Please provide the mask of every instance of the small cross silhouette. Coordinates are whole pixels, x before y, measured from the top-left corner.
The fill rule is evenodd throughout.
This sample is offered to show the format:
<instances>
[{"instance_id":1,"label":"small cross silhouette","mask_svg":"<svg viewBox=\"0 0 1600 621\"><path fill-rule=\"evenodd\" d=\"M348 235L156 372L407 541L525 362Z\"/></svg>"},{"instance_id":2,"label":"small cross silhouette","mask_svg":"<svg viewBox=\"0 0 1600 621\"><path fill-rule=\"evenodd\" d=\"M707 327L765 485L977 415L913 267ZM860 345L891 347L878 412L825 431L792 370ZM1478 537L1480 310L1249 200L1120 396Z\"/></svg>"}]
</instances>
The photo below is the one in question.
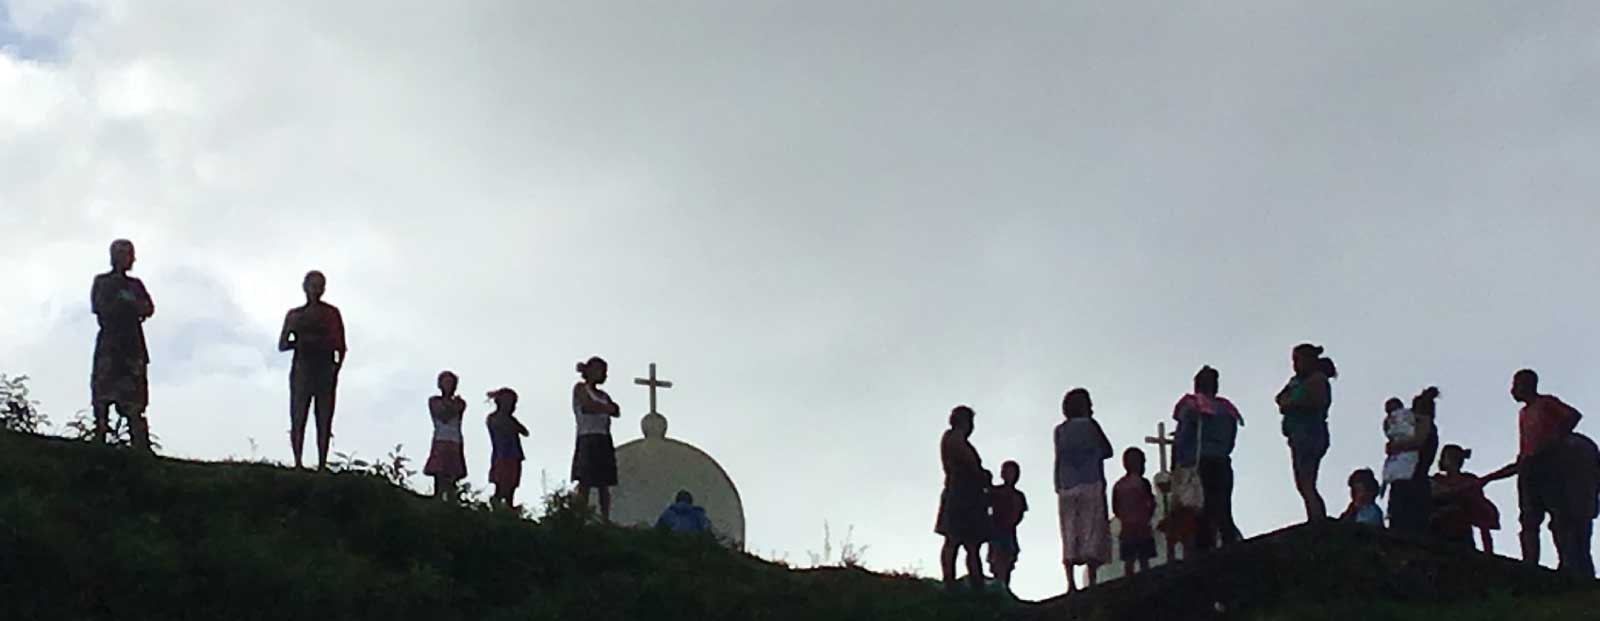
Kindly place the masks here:
<instances>
[{"instance_id":1,"label":"small cross silhouette","mask_svg":"<svg viewBox=\"0 0 1600 621\"><path fill-rule=\"evenodd\" d=\"M671 388L674 384L670 381L657 379L656 370L657 365L654 363L649 363L649 374L648 378L635 378L634 383L638 385L649 387L649 399L650 409L649 413L654 414L658 414L657 409L657 389Z\"/></svg>"}]
</instances>

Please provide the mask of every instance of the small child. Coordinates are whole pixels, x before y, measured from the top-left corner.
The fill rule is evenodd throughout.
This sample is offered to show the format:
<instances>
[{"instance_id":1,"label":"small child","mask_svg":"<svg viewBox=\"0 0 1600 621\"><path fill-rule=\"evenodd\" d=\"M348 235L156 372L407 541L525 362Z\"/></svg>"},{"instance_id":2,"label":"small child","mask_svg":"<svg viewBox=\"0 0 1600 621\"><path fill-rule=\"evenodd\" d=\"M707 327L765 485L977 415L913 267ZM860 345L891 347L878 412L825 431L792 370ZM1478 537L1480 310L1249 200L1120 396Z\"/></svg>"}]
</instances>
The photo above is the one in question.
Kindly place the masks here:
<instances>
[{"instance_id":1,"label":"small child","mask_svg":"<svg viewBox=\"0 0 1600 621\"><path fill-rule=\"evenodd\" d=\"M528 429L514 417L518 398L517 393L509 388L500 388L487 394L497 408L486 418L492 446L491 466L489 479L495 488L491 501L492 505L514 509L514 494L520 484L522 464L524 456L520 438L529 435Z\"/></svg>"},{"instance_id":2,"label":"small child","mask_svg":"<svg viewBox=\"0 0 1600 621\"><path fill-rule=\"evenodd\" d=\"M1383 528L1384 524L1383 510L1376 504L1379 488L1379 484L1372 470L1364 468L1353 471L1348 480L1352 502L1341 516L1341 520Z\"/></svg>"},{"instance_id":3,"label":"small child","mask_svg":"<svg viewBox=\"0 0 1600 621\"><path fill-rule=\"evenodd\" d=\"M1014 461L1005 461L1001 468L1002 485L991 489L989 495L992 511L992 528L989 546L989 560L992 573L997 581L1009 588L1011 575L1020 552L1017 529L1028 508L1026 496L1015 487L1020 477L1020 465Z\"/></svg>"},{"instance_id":4,"label":"small child","mask_svg":"<svg viewBox=\"0 0 1600 621\"><path fill-rule=\"evenodd\" d=\"M1383 423L1383 429L1388 443L1409 443L1417 432L1417 418L1413 410L1405 407L1403 402L1397 398L1389 398L1385 404L1385 417ZM1419 464L1420 452L1416 450L1410 450L1387 455L1382 472L1382 482L1378 496L1391 482L1412 479Z\"/></svg>"},{"instance_id":5,"label":"small child","mask_svg":"<svg viewBox=\"0 0 1600 621\"><path fill-rule=\"evenodd\" d=\"M447 370L438 374L437 385L441 394L428 398L428 407L433 424L434 434L430 454L423 469L423 474L434 479L434 497L448 501L455 501L458 481L467 476L461 427L466 403L457 393L458 377L452 372Z\"/></svg>"},{"instance_id":6,"label":"small child","mask_svg":"<svg viewBox=\"0 0 1600 621\"><path fill-rule=\"evenodd\" d=\"M1132 447L1125 450L1123 460L1126 473L1113 487L1113 512L1120 524L1118 540L1119 556L1124 564L1124 574L1131 576L1138 572L1148 571L1150 559L1156 556L1154 535L1151 524L1156 508L1156 502L1150 482L1144 478L1146 463L1145 453L1138 448Z\"/></svg>"},{"instance_id":7,"label":"small child","mask_svg":"<svg viewBox=\"0 0 1600 621\"><path fill-rule=\"evenodd\" d=\"M1441 472L1433 477L1432 490L1435 506L1431 527L1434 533L1442 539L1471 546L1474 527L1478 529L1483 551L1492 554L1494 550L1491 532L1500 528L1499 510L1483 493L1484 479L1462 470L1465 461L1471 457L1472 451L1451 443L1441 449L1439 460Z\"/></svg>"}]
</instances>

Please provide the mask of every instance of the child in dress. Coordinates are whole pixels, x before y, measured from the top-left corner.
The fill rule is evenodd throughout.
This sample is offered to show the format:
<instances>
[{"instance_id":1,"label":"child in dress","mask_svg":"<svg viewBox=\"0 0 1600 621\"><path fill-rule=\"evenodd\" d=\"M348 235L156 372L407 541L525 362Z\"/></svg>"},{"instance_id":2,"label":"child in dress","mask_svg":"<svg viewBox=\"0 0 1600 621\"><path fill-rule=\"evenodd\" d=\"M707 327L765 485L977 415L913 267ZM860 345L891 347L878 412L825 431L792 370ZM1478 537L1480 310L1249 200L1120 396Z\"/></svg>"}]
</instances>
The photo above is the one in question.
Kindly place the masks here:
<instances>
[{"instance_id":1,"label":"child in dress","mask_svg":"<svg viewBox=\"0 0 1600 621\"><path fill-rule=\"evenodd\" d=\"M1119 556L1124 564L1124 575L1133 575L1137 572L1149 571L1149 562L1156 554L1154 535L1151 525L1157 503L1150 483L1144 476L1146 465L1144 452L1136 447L1125 449L1123 459L1126 475L1116 482L1112 492L1113 512L1120 524L1118 539Z\"/></svg>"},{"instance_id":2,"label":"child in dress","mask_svg":"<svg viewBox=\"0 0 1600 621\"><path fill-rule=\"evenodd\" d=\"M1375 503L1380 489L1375 474L1369 469L1362 468L1352 473L1348 480L1351 498L1351 503L1342 515L1341 520L1383 528L1384 524L1383 510Z\"/></svg>"},{"instance_id":3,"label":"child in dress","mask_svg":"<svg viewBox=\"0 0 1600 621\"><path fill-rule=\"evenodd\" d=\"M492 505L514 509L514 494L520 484L522 464L524 460L521 437L529 435L529 430L514 416L519 395L510 388L501 388L488 393L496 408L486 419L492 446L491 468L489 478L495 489L491 501Z\"/></svg>"},{"instance_id":4,"label":"child in dress","mask_svg":"<svg viewBox=\"0 0 1600 621\"><path fill-rule=\"evenodd\" d=\"M1492 554L1494 550L1491 532L1500 528L1499 510L1483 493L1484 479L1462 470L1465 461L1471 457L1471 451L1452 443L1441 449L1439 461L1441 472L1433 476L1432 490L1435 507L1431 523L1434 534L1442 539L1471 546L1474 527L1478 530L1483 551Z\"/></svg>"},{"instance_id":5,"label":"child in dress","mask_svg":"<svg viewBox=\"0 0 1600 621\"><path fill-rule=\"evenodd\" d=\"M1002 485L990 490L989 495L992 511L992 528L989 546L989 560L992 573L997 581L1009 587L1011 577L1020 549L1016 530L1028 508L1026 496L1015 487L1020 477L1020 465L1014 461L1005 461L1001 468Z\"/></svg>"},{"instance_id":6,"label":"child in dress","mask_svg":"<svg viewBox=\"0 0 1600 621\"><path fill-rule=\"evenodd\" d=\"M458 378L453 372L446 370L439 374L437 382L440 394L429 398L428 407L434 430L433 442L429 456L423 469L423 474L434 479L434 497L450 501L455 501L458 482L467 476L461 428L466 402L457 394Z\"/></svg>"}]
</instances>

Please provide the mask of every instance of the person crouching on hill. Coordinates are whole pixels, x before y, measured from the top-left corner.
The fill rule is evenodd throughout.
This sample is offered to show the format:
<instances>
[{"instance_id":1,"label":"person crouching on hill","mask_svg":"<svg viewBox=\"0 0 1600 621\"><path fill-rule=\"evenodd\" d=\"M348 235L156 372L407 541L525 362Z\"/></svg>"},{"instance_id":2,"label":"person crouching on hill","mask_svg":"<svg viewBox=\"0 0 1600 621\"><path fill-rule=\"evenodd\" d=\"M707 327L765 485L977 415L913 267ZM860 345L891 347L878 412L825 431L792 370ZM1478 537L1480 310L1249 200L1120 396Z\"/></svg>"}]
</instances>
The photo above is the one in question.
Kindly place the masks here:
<instances>
[{"instance_id":1,"label":"person crouching on hill","mask_svg":"<svg viewBox=\"0 0 1600 621\"><path fill-rule=\"evenodd\" d=\"M694 504L694 499L692 493L686 490L680 490L676 495L673 503L661 514L656 523L656 528L676 533L709 533L712 529L711 523L703 508Z\"/></svg>"},{"instance_id":2,"label":"person crouching on hill","mask_svg":"<svg viewBox=\"0 0 1600 621\"><path fill-rule=\"evenodd\" d=\"M514 508L514 493L520 485L524 455L520 437L529 436L529 430L514 416L519 396L511 388L501 388L487 393L496 408L486 420L492 447L491 467L488 479L495 488L491 501L491 505L507 508Z\"/></svg>"},{"instance_id":3,"label":"person crouching on hill","mask_svg":"<svg viewBox=\"0 0 1600 621\"><path fill-rule=\"evenodd\" d=\"M1347 481L1350 489L1351 503L1341 516L1341 520L1383 528L1384 524L1383 510L1375 503L1380 490L1376 475L1369 469L1363 468L1353 472Z\"/></svg>"}]
</instances>

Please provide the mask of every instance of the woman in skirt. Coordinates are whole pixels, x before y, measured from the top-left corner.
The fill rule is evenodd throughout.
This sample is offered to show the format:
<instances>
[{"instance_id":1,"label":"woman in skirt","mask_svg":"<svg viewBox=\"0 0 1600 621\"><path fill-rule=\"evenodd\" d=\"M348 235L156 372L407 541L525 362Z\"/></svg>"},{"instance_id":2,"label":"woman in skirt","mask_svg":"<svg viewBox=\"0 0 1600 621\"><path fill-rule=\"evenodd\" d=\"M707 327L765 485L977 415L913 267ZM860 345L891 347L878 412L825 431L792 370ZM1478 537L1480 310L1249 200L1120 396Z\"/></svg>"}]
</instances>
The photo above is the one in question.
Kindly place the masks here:
<instances>
[{"instance_id":1,"label":"woman in skirt","mask_svg":"<svg viewBox=\"0 0 1600 621\"><path fill-rule=\"evenodd\" d=\"M576 369L583 379L573 387L572 405L576 421L576 442L572 468L572 479L577 482L579 498L587 507L591 489L598 489L600 514L603 520L610 522L611 497L610 488L618 483L616 456L610 430L612 419L620 417L620 408L600 386L607 380L608 364L599 357L593 357L577 364Z\"/></svg>"},{"instance_id":2,"label":"woman in skirt","mask_svg":"<svg viewBox=\"0 0 1600 621\"><path fill-rule=\"evenodd\" d=\"M434 478L434 497L450 501L456 498L457 483L467 475L464 454L462 430L465 402L457 393L458 377L449 370L439 373L438 380L439 395L428 398L428 406L434 429L431 451L423 470L424 475Z\"/></svg>"}]
</instances>

